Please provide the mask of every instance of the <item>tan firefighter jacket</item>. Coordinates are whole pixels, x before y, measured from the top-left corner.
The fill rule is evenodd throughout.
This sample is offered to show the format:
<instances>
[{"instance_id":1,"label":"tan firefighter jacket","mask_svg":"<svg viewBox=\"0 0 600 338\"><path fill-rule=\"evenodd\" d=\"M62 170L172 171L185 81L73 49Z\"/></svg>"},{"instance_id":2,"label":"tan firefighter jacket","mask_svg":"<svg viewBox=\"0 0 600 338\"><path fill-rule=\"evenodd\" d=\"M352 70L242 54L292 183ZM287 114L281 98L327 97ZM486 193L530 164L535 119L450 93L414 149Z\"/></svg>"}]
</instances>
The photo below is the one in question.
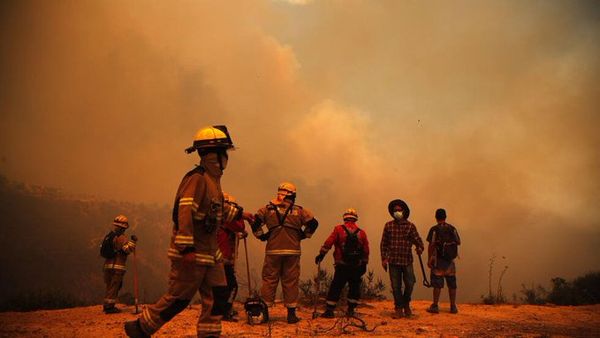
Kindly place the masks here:
<instances>
[{"instance_id":1,"label":"tan firefighter jacket","mask_svg":"<svg viewBox=\"0 0 600 338\"><path fill-rule=\"evenodd\" d=\"M316 225L313 227L306 225L310 222L317 224L312 212L296 204L292 204L290 209L290 203L285 201L281 202L274 200L257 211L255 224L253 226L253 233L258 239L265 234L269 234L266 247L266 255L301 255L301 250L300 241L305 238L310 238L316 229ZM267 230L264 230L263 224L266 226Z\"/></svg>"},{"instance_id":2,"label":"tan firefighter jacket","mask_svg":"<svg viewBox=\"0 0 600 338\"><path fill-rule=\"evenodd\" d=\"M116 254L114 258L110 258L105 260L104 269L112 269L117 270L126 271L126 264L127 256L135 250L136 243L130 240L123 234L117 236L113 239L114 243L114 246L117 250Z\"/></svg>"},{"instance_id":3,"label":"tan firefighter jacket","mask_svg":"<svg viewBox=\"0 0 600 338\"><path fill-rule=\"evenodd\" d=\"M216 230L225 222L229 222L240 217L242 213L242 208L224 201L220 183L220 177L214 177L208 174L201 165L184 175L177 192L173 210L173 231L168 255L170 259L177 260L182 258L182 254L191 251L195 252L197 264L212 266L217 262L221 261L222 257L217 243Z\"/></svg>"}]
</instances>

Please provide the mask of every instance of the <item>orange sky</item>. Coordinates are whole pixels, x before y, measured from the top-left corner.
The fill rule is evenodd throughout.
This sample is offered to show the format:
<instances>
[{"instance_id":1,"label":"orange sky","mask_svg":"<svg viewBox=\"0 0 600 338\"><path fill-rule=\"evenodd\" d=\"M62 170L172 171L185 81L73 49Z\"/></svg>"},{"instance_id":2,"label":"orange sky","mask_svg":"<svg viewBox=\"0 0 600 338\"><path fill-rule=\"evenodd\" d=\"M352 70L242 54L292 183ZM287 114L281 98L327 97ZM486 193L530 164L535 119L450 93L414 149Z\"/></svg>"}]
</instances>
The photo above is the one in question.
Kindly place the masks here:
<instances>
[{"instance_id":1,"label":"orange sky","mask_svg":"<svg viewBox=\"0 0 600 338\"><path fill-rule=\"evenodd\" d=\"M237 2L97 1L14 1L1 3L0 110L0 173L15 181L58 187L70 193L137 202L170 203L179 179L198 159L183 153L197 128L211 124L227 124L239 149L233 153L222 185L248 209L255 210L271 199L279 182L287 179L299 185L298 202L314 211L323 224L304 252L316 250L346 207L357 207L374 249L372 267L379 266L378 245L389 199L404 198L412 208L412 218L425 238L436 208L444 206L465 240L461 261L466 295L474 301L487 287L487 261L493 252L505 257L510 268L505 281L516 293L523 282L545 282L556 275L571 277L599 267L600 137L596 131L599 120L599 6L593 2L460 1L456 2L362 1ZM306 254L302 261L308 265L314 255Z\"/></svg>"}]
</instances>

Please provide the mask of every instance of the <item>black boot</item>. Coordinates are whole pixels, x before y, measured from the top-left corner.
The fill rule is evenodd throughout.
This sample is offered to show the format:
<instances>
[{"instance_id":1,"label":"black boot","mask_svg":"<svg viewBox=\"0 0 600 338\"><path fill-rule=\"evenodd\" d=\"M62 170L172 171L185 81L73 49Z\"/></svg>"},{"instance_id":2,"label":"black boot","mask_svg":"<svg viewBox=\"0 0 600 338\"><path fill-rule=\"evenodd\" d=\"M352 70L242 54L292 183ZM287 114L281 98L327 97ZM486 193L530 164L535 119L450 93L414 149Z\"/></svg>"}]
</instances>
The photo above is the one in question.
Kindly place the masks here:
<instances>
[{"instance_id":1,"label":"black boot","mask_svg":"<svg viewBox=\"0 0 600 338\"><path fill-rule=\"evenodd\" d=\"M110 304L112 305L105 305L103 306L103 310L105 314L109 314L120 313L121 311L120 309L116 308L114 304Z\"/></svg>"},{"instance_id":2,"label":"black boot","mask_svg":"<svg viewBox=\"0 0 600 338\"><path fill-rule=\"evenodd\" d=\"M139 319L137 319L133 321L129 321L125 322L124 327L126 333L128 337L137 338L147 338L151 336L147 334L146 334L141 328L139 321Z\"/></svg>"},{"instance_id":3,"label":"black boot","mask_svg":"<svg viewBox=\"0 0 600 338\"><path fill-rule=\"evenodd\" d=\"M412 316L412 312L410 307L410 303L408 302L406 302L404 306L404 313L405 317L410 317Z\"/></svg>"},{"instance_id":4,"label":"black boot","mask_svg":"<svg viewBox=\"0 0 600 338\"><path fill-rule=\"evenodd\" d=\"M355 310L355 309L357 305L352 303L349 303L346 315L350 317L356 315Z\"/></svg>"},{"instance_id":5,"label":"black boot","mask_svg":"<svg viewBox=\"0 0 600 338\"><path fill-rule=\"evenodd\" d=\"M325 318L334 318L335 316L334 311L335 307L334 307L327 305L325 312L323 312L320 316L320 317Z\"/></svg>"},{"instance_id":6,"label":"black boot","mask_svg":"<svg viewBox=\"0 0 600 338\"><path fill-rule=\"evenodd\" d=\"M238 320L235 316L231 310L229 310L223 315L222 319L223 321L234 322L238 322Z\"/></svg>"},{"instance_id":7,"label":"black boot","mask_svg":"<svg viewBox=\"0 0 600 338\"><path fill-rule=\"evenodd\" d=\"M293 324L299 322L300 320L301 319L296 316L296 308L293 308L289 307L288 310L287 319L287 323L289 324Z\"/></svg>"}]
</instances>

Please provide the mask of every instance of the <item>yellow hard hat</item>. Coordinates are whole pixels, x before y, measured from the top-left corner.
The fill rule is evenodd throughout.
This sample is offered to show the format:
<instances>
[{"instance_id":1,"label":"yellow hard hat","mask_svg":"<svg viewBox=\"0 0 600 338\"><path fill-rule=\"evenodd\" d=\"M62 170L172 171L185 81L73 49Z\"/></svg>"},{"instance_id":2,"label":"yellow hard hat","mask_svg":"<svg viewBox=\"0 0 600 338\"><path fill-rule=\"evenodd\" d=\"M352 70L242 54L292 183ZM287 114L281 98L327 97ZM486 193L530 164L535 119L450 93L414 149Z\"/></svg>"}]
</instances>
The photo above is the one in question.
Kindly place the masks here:
<instances>
[{"instance_id":1,"label":"yellow hard hat","mask_svg":"<svg viewBox=\"0 0 600 338\"><path fill-rule=\"evenodd\" d=\"M343 215L343 219L345 220L347 219L351 219L355 221L358 220L358 214L355 208L349 208L347 209L346 209Z\"/></svg>"},{"instance_id":2,"label":"yellow hard hat","mask_svg":"<svg viewBox=\"0 0 600 338\"><path fill-rule=\"evenodd\" d=\"M233 149L234 147L233 143L229 134L226 126L222 125L216 125L199 129L195 135L193 145L185 150L187 153L191 153L197 150L213 148L229 149Z\"/></svg>"},{"instance_id":3,"label":"yellow hard hat","mask_svg":"<svg viewBox=\"0 0 600 338\"><path fill-rule=\"evenodd\" d=\"M288 182L284 182L279 185L278 189L278 193L284 193L286 198L293 200L296 198L296 186L292 183Z\"/></svg>"},{"instance_id":4,"label":"yellow hard hat","mask_svg":"<svg viewBox=\"0 0 600 338\"><path fill-rule=\"evenodd\" d=\"M296 186L292 183L288 182L284 182L280 184L278 188L278 191L284 191L288 194L296 194Z\"/></svg>"},{"instance_id":5,"label":"yellow hard hat","mask_svg":"<svg viewBox=\"0 0 600 338\"><path fill-rule=\"evenodd\" d=\"M119 227L126 229L129 227L128 220L128 218L124 215L119 215L115 217L113 221L113 225Z\"/></svg>"}]
</instances>

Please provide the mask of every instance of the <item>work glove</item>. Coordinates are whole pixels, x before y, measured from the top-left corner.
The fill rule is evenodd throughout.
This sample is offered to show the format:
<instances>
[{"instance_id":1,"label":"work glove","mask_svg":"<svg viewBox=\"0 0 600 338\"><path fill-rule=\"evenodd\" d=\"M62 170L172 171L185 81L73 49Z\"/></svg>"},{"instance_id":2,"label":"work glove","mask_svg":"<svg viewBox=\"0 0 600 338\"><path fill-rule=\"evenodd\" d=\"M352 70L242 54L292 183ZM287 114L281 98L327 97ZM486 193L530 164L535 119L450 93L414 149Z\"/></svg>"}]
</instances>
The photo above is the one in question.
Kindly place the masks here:
<instances>
[{"instance_id":1,"label":"work glove","mask_svg":"<svg viewBox=\"0 0 600 338\"><path fill-rule=\"evenodd\" d=\"M269 233L266 233L261 235L257 238L262 241L266 241L268 240L270 235Z\"/></svg>"},{"instance_id":2,"label":"work glove","mask_svg":"<svg viewBox=\"0 0 600 338\"><path fill-rule=\"evenodd\" d=\"M138 241L138 237L135 235L131 235L131 239L133 242L137 242Z\"/></svg>"},{"instance_id":3,"label":"work glove","mask_svg":"<svg viewBox=\"0 0 600 338\"><path fill-rule=\"evenodd\" d=\"M315 258L315 264L319 264L324 258L325 254L323 253L319 253Z\"/></svg>"},{"instance_id":4,"label":"work glove","mask_svg":"<svg viewBox=\"0 0 600 338\"><path fill-rule=\"evenodd\" d=\"M248 232L244 230L245 231L239 232L238 233L238 238L241 239L247 238L248 234Z\"/></svg>"},{"instance_id":5,"label":"work glove","mask_svg":"<svg viewBox=\"0 0 600 338\"><path fill-rule=\"evenodd\" d=\"M254 215L248 212L243 212L242 216L244 220L245 220L251 224L253 223L255 219Z\"/></svg>"},{"instance_id":6,"label":"work glove","mask_svg":"<svg viewBox=\"0 0 600 338\"><path fill-rule=\"evenodd\" d=\"M382 262L382 266L385 272L389 271L388 270L388 262L387 260L383 260Z\"/></svg>"},{"instance_id":7,"label":"work glove","mask_svg":"<svg viewBox=\"0 0 600 338\"><path fill-rule=\"evenodd\" d=\"M367 265L368 264L364 263L360 265L358 271L360 276L364 275L366 273L367 269Z\"/></svg>"}]
</instances>

